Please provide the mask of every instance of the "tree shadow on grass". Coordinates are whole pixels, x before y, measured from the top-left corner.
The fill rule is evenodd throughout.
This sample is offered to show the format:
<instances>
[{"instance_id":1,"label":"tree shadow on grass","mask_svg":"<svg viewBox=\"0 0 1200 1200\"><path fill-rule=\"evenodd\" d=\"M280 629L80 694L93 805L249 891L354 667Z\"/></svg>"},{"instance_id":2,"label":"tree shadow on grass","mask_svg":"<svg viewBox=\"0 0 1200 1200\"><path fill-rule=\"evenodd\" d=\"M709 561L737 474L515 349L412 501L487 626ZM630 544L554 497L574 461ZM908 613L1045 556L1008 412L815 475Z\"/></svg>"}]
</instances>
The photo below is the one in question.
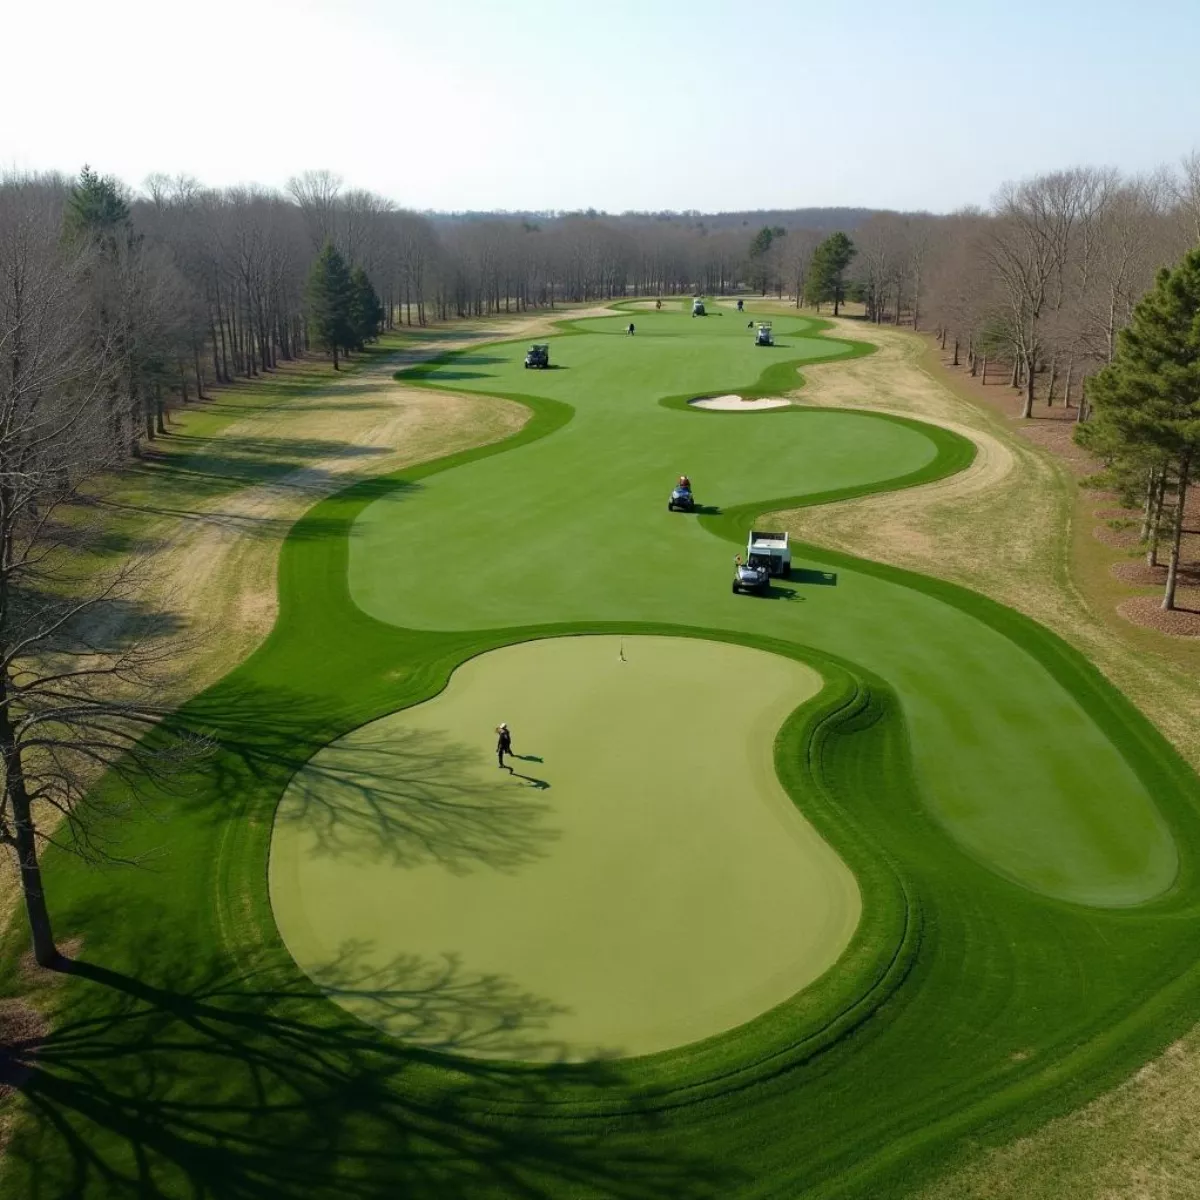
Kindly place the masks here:
<instances>
[{"instance_id":1,"label":"tree shadow on grass","mask_svg":"<svg viewBox=\"0 0 1200 1200\"><path fill-rule=\"evenodd\" d=\"M381 961L372 943L353 939L345 941L332 961L306 965L307 972L325 995L344 1003L356 1015L406 1043L439 1053L519 1061L560 1062L580 1056L576 1049L547 1032L553 1019L571 1010L522 989L510 978L493 973L480 974L466 971L458 955L448 954L435 960L409 954ZM590 1047L585 1057L596 1061L617 1058L617 1050Z\"/></svg>"},{"instance_id":2,"label":"tree shadow on grass","mask_svg":"<svg viewBox=\"0 0 1200 1200\"><path fill-rule=\"evenodd\" d=\"M91 961L67 962L56 1030L40 1041L23 1087L22 1117L5 1153L8 1194L39 1200L69 1196L119 1198L197 1197L208 1200L356 1200L585 1196L619 1200L714 1200L746 1182L719 1163L679 1149L623 1084L619 1065L603 1061L533 1070L473 1059L447 1060L429 1050L392 1040L324 1000L321 989L288 967L242 971L171 939L173 930L146 925L141 960L122 973ZM404 1013L405 1022L443 1053L467 1052L497 1035L512 1040L544 1018L547 1007L506 980L468 976L457 966L401 958L351 985ZM575 1092L626 1104L623 1117L592 1121L545 1115L567 1080ZM150 982L174 968L169 986Z\"/></svg>"},{"instance_id":3,"label":"tree shadow on grass","mask_svg":"<svg viewBox=\"0 0 1200 1200\"><path fill-rule=\"evenodd\" d=\"M104 501L106 507L135 513L175 517L195 525L232 531L245 536L278 540L288 535L304 540L319 540L345 531L344 523L308 516L298 523L294 517L272 517L214 506L209 508L186 508L153 503L127 503ZM291 478L267 477L253 481L258 486L270 484L282 494L311 499L314 503L338 490L355 485L366 487L371 479L357 479L353 472L335 473L314 468L296 468L304 473ZM231 487L228 476L210 475L197 482L198 477L192 475L188 482L191 499L201 504L209 497L229 497L235 506L239 487ZM422 484L385 479L376 481L375 494L394 498L421 490Z\"/></svg>"},{"instance_id":4,"label":"tree shadow on grass","mask_svg":"<svg viewBox=\"0 0 1200 1200\"><path fill-rule=\"evenodd\" d=\"M439 733L407 729L393 722L373 723L326 747L298 770L276 810L277 829L299 832L305 846L317 853L361 862L387 861L402 868L435 862L458 874L483 866L509 872L546 855L561 834L546 823L551 808L530 799L528 789L511 783L513 775L541 788L550 786L532 777L511 773L498 777L485 747L472 747Z\"/></svg>"}]
</instances>

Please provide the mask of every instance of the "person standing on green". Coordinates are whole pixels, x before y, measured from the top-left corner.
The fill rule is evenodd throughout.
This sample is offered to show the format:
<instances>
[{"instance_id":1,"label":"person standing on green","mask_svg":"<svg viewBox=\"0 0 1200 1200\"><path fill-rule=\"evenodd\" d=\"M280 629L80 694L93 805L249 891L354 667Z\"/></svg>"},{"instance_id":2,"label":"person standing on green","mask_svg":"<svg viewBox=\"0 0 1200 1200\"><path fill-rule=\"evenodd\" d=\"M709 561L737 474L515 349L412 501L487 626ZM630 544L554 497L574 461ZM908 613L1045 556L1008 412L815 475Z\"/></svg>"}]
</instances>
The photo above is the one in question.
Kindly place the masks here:
<instances>
[{"instance_id":1,"label":"person standing on green","mask_svg":"<svg viewBox=\"0 0 1200 1200\"><path fill-rule=\"evenodd\" d=\"M498 765L503 769L504 765L504 755L508 754L511 758L513 754L512 749L511 734L506 723L501 722L496 731L498 739L497 746Z\"/></svg>"}]
</instances>

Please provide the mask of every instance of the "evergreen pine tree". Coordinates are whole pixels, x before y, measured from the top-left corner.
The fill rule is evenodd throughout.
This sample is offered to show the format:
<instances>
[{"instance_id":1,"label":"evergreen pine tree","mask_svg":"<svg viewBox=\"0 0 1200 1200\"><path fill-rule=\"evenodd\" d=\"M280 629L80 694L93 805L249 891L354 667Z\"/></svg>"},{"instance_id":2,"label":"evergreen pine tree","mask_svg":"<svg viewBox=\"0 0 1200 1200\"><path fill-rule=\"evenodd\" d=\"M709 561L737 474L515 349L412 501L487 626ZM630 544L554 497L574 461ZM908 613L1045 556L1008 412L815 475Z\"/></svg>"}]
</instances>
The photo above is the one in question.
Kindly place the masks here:
<instances>
[{"instance_id":1,"label":"evergreen pine tree","mask_svg":"<svg viewBox=\"0 0 1200 1200\"><path fill-rule=\"evenodd\" d=\"M315 345L333 356L334 370L339 369L339 351L348 350L358 344L352 321L353 292L350 274L344 260L330 240L326 242L310 269L307 290L307 316L311 340Z\"/></svg>"},{"instance_id":2,"label":"evergreen pine tree","mask_svg":"<svg viewBox=\"0 0 1200 1200\"><path fill-rule=\"evenodd\" d=\"M1181 537L1188 491L1200 449L1200 247L1189 252L1174 270L1160 270L1154 289L1145 295L1135 308L1130 326L1120 332L1115 359L1095 376L1088 389L1097 424L1103 426L1103 433L1092 433L1091 438L1105 437L1129 448L1127 452L1159 455L1172 466L1176 496L1170 536L1171 552L1162 608L1174 609Z\"/></svg>"},{"instance_id":3,"label":"evergreen pine tree","mask_svg":"<svg viewBox=\"0 0 1200 1200\"><path fill-rule=\"evenodd\" d=\"M100 176L86 164L71 190L64 220L67 235L103 243L115 242L116 232L130 222L130 209L116 180L108 176Z\"/></svg>"},{"instance_id":4,"label":"evergreen pine tree","mask_svg":"<svg viewBox=\"0 0 1200 1200\"><path fill-rule=\"evenodd\" d=\"M351 304L350 319L354 334L354 348L361 349L366 342L373 340L378 336L380 326L384 317L383 306L363 266L354 267L351 277Z\"/></svg>"},{"instance_id":5,"label":"evergreen pine tree","mask_svg":"<svg viewBox=\"0 0 1200 1200\"><path fill-rule=\"evenodd\" d=\"M822 301L832 301L834 305L834 316L838 315L840 305L845 297L845 272L857 251L847 234L839 231L820 243L814 251L811 265L806 284L806 298L818 307Z\"/></svg>"}]
</instances>

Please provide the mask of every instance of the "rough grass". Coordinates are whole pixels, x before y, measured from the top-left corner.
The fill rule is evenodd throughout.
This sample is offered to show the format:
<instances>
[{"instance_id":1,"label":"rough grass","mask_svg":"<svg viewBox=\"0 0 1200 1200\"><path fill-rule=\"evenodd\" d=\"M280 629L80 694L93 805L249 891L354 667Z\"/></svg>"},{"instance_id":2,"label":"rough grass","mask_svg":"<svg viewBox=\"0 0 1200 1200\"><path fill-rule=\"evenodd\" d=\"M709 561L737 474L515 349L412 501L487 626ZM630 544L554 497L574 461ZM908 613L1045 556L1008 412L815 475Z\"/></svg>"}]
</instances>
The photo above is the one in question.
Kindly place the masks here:
<instances>
[{"instance_id":1,"label":"rough grass","mask_svg":"<svg viewBox=\"0 0 1200 1200\"><path fill-rule=\"evenodd\" d=\"M575 410L566 399L525 396L532 420L505 442L355 485L318 503L293 527L280 556L280 618L250 660L183 709L178 719L213 733L220 749L156 815L127 828L124 845L146 868L97 876L51 854L54 912L61 930L86 933L87 960L72 963L64 987L42 998L55 1023L23 1097L1 1184L13 1195L317 1197L551 1195L623 1197L901 1196L974 1150L974 1139L1011 1139L1091 1097L1175 1037L1194 1017L1200 997L1191 930L1199 913L1197 780L1149 724L1074 649L1021 614L954 585L834 551L807 549L812 595L835 573L840 596L884 588L923 623L880 628L877 642L1008 645L1014 669L1034 661L1152 792L1180 850L1180 871L1170 891L1150 904L1116 910L1065 903L1012 884L960 849L930 812L926 764L914 763L911 712L921 697L821 645L853 625L853 605L810 599L729 609L728 624L578 621L500 629L418 631L376 621L349 602L346 540L362 512L386 496L431 494L459 468L521 464L523 455L569 442ZM784 786L856 873L864 899L863 919L838 967L791 1000L727 1035L646 1059L546 1069L471 1063L393 1042L340 1013L298 972L277 939L267 900L264 875L273 811L290 777L324 744L369 720L437 693L456 664L496 646L540 635L579 632L652 632L735 641L810 662L829 682L822 698L787 721L776 742L776 769ZM398 960L368 981L378 997L417 1005L452 1053L455 1033L481 1002L475 993L416 987L410 965ZM932 480L967 464L960 438L930 431L926 468L889 479L826 481L823 498ZM815 428L818 414L778 412L748 415L662 413L725 440L731 422L768 420L774 430ZM754 495L704 519L710 531L735 540L756 513ZM766 623L773 608L795 609L782 638ZM12 968L22 941L10 933L3 954ZM703 527L694 523L697 554L712 549Z\"/></svg>"}]
</instances>

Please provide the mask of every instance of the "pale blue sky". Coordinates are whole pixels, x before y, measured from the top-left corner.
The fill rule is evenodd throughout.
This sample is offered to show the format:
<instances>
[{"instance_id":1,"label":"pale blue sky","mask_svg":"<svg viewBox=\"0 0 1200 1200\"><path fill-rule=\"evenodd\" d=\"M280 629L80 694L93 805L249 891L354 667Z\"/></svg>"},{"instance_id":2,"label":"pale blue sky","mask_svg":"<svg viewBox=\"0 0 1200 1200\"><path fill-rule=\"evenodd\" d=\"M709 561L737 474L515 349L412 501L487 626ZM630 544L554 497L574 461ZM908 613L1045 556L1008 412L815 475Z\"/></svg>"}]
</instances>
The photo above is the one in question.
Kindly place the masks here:
<instances>
[{"instance_id":1,"label":"pale blue sky","mask_svg":"<svg viewBox=\"0 0 1200 1200\"><path fill-rule=\"evenodd\" d=\"M210 185L255 181L279 186L296 171L321 166L415 208L723 209L843 205L944 210L987 201L1001 181L1083 162L1144 172L1200 147L1200 0L1094 0L921 0L799 4L792 0L605 0L461 0L433 4L401 0L171 0L59 0L55 5L18 0L5 19L8 45L26 48L0 72L0 166L75 171L84 161L136 184L153 170L191 173Z\"/></svg>"}]
</instances>

